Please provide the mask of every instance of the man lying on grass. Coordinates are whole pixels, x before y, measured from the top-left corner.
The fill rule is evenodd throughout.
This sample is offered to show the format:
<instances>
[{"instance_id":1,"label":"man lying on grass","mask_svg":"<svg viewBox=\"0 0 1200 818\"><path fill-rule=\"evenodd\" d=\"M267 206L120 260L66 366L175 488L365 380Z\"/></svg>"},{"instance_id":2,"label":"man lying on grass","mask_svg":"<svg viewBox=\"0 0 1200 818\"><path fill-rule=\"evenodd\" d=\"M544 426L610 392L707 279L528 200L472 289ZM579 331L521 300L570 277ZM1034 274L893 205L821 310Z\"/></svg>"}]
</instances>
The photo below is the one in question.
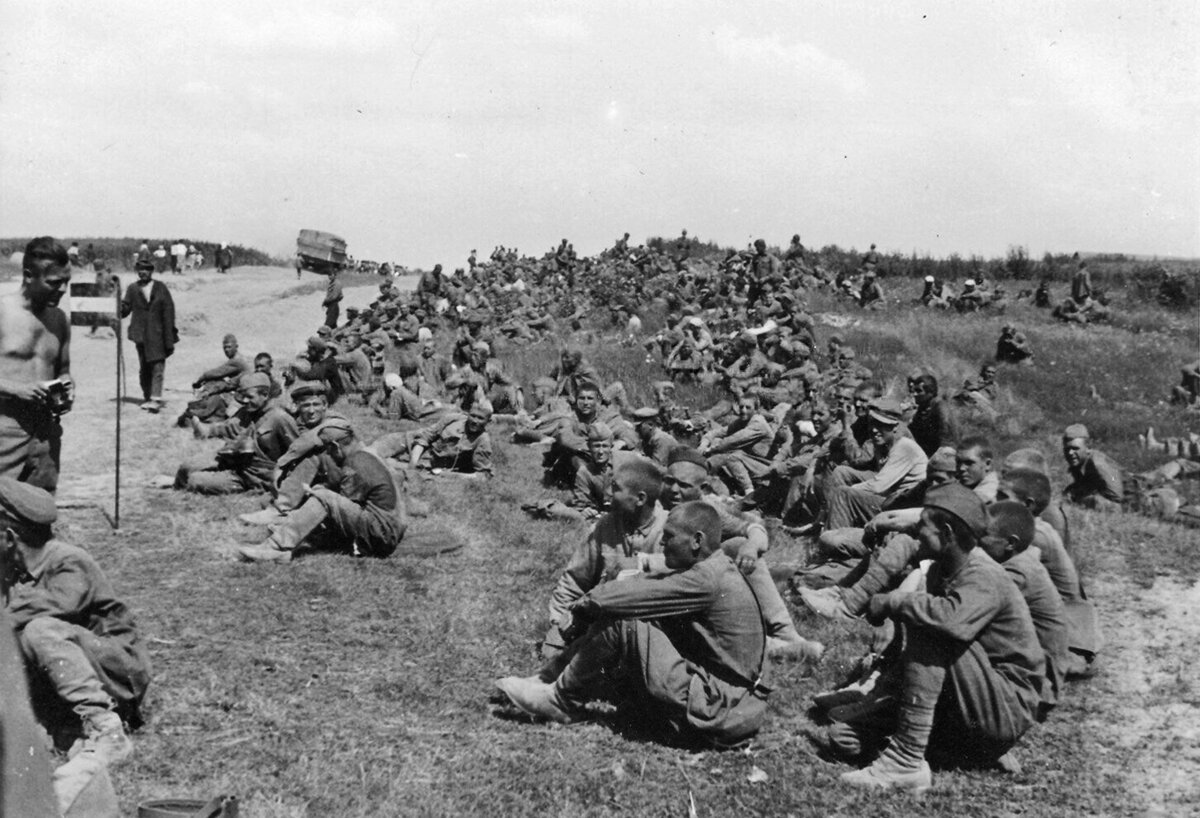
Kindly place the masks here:
<instances>
[{"instance_id":1,"label":"man lying on grass","mask_svg":"<svg viewBox=\"0 0 1200 818\"><path fill-rule=\"evenodd\" d=\"M646 574L597 586L569 607L570 622L559 623L569 632L583 633L534 677L502 677L496 685L512 704L533 717L569 724L584 717L586 703L599 699L629 701L664 734L695 738L720 746L735 744L755 735L764 721L769 690L761 682L767 642L759 603L739 568L720 547L721 523L717 510L702 501L679 504L668 516L664 529L662 549L668 574Z\"/></svg>"}]
</instances>

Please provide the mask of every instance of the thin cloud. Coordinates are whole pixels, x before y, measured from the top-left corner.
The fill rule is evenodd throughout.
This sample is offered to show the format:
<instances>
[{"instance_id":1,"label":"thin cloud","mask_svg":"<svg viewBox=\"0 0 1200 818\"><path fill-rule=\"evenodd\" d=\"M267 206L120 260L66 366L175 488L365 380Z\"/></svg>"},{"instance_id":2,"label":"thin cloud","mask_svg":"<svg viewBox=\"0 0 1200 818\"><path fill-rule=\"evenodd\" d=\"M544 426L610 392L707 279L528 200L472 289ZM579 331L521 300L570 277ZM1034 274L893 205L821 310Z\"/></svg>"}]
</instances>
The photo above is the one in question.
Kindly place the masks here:
<instances>
[{"instance_id":1,"label":"thin cloud","mask_svg":"<svg viewBox=\"0 0 1200 818\"><path fill-rule=\"evenodd\" d=\"M836 87L849 96L860 96L868 89L865 76L844 60L830 55L815 45L802 41L786 44L777 36L746 36L729 27L724 27L714 32L713 39L717 49L732 65L748 65L758 69L783 68L803 84L828 84Z\"/></svg>"}]
</instances>

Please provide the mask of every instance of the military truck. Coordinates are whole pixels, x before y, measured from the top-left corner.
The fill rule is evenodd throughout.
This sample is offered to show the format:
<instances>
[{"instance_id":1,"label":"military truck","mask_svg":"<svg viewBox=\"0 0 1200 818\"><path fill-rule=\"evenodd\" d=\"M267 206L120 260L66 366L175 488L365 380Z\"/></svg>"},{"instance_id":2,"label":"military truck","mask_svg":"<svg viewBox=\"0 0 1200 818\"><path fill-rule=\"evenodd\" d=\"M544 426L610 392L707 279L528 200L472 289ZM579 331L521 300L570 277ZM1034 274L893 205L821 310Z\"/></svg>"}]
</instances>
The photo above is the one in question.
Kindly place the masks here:
<instances>
[{"instance_id":1,"label":"military truck","mask_svg":"<svg viewBox=\"0 0 1200 818\"><path fill-rule=\"evenodd\" d=\"M295 264L298 276L303 269L324 275L345 269L348 265L345 240L328 232L306 229L302 229L298 234Z\"/></svg>"}]
</instances>

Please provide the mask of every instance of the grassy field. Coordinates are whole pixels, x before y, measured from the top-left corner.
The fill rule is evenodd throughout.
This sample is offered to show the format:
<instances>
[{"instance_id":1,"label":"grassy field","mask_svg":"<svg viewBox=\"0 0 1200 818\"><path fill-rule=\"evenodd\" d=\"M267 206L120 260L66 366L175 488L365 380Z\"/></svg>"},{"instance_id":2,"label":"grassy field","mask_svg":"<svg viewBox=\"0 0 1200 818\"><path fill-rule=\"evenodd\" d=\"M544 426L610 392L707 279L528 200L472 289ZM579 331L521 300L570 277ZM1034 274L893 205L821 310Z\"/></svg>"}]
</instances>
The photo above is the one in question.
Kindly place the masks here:
<instances>
[{"instance_id":1,"label":"grassy field","mask_svg":"<svg viewBox=\"0 0 1200 818\"><path fill-rule=\"evenodd\" d=\"M113 776L128 815L143 798L234 793L248 816L534 815L699 815L1182 815L1197 810L1200 775L1200 623L1196 533L1138 517L1070 512L1079 565L1102 616L1107 641L1098 677L1072 686L1062 706L1017 749L1025 771L1013 779L983 772L939 772L925 801L852 792L836 780L846 766L824 759L810 740L810 696L836 682L865 646L866 628L823 623L793 610L801 631L830 645L826 660L809 677L792 664L775 667L770 722L744 752L712 753L654 743L629 724L601 722L566 728L498 718L487 701L494 678L535 668L535 644L544 630L547 595L581 527L527 519L518 503L540 493L540 451L510 445L497 426L497 479L485 484L419 479L411 492L432 507L412 530L443 531L467 541L463 551L437 558L366 561L318 554L282 568L235 563L232 548L265 532L240 526L235 515L258 507L253 497L201 498L143 488L149 477L217 447L191 440L164 415L127 415L126 489L120 533L89 509L64 510L60 534L93 550L137 615L156 664L146 726L135 736L136 755ZM1001 452L1032 441L1050 454L1063 484L1057 436L1065 424L1081 419L1095 430L1101 447L1134 469L1157 461L1136 448L1136 434L1150 424L1163 434L1196 429L1195 417L1161 404L1183 360L1197 349L1195 316L1159 315L1157 323L1087 329L1053 324L1047 314L1018 305L1006 317L932 314L899 305L884 313L848 312L856 321L843 332L877 375L896 380L919 363L932 366L951 390L989 354L1004 320L1018 322L1037 348L1037 367L1002 369L1001 417L995 424L971 426L992 436ZM269 349L280 361L301 344L318 319L320 293L304 291L276 300L296 282L290 271L246 271L220 281L201 278L174 294L181 313L195 320L167 374L180 402L187 382L217 355L221 333L236 326L246 352ZM110 467L108 375L99 374L68 429L65 500L74 492L103 498ZM637 402L650 400L649 382L661 376L638 349L591 346L585 351L605 376L623 378ZM773 530L770 560L780 582L806 558L807 542ZM557 350L542 346L503 353L511 368L526 379L548 370ZM76 377L107 372L108 343L76 342ZM349 409L368 438L384 431L383 423ZM815 298L813 313L846 312L842 304Z\"/></svg>"}]
</instances>

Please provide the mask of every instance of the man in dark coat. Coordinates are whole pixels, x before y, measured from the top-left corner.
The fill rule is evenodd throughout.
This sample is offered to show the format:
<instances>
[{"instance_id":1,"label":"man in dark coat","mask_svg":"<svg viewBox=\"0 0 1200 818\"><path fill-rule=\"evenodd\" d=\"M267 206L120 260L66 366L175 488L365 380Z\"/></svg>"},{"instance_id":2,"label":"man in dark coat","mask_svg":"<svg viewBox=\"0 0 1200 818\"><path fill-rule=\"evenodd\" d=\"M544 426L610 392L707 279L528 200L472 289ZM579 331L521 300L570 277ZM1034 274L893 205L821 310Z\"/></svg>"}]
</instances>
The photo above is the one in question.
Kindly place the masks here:
<instances>
[{"instance_id":1,"label":"man in dark coat","mask_svg":"<svg viewBox=\"0 0 1200 818\"><path fill-rule=\"evenodd\" d=\"M135 268L139 280L129 285L121 303L121 317L131 316L127 337L135 344L139 362L139 379L144 401L141 405L142 410L157 413L164 403L162 396L165 361L173 352L178 339L173 300L167 286L153 279L154 266L152 262L138 260Z\"/></svg>"}]
</instances>

